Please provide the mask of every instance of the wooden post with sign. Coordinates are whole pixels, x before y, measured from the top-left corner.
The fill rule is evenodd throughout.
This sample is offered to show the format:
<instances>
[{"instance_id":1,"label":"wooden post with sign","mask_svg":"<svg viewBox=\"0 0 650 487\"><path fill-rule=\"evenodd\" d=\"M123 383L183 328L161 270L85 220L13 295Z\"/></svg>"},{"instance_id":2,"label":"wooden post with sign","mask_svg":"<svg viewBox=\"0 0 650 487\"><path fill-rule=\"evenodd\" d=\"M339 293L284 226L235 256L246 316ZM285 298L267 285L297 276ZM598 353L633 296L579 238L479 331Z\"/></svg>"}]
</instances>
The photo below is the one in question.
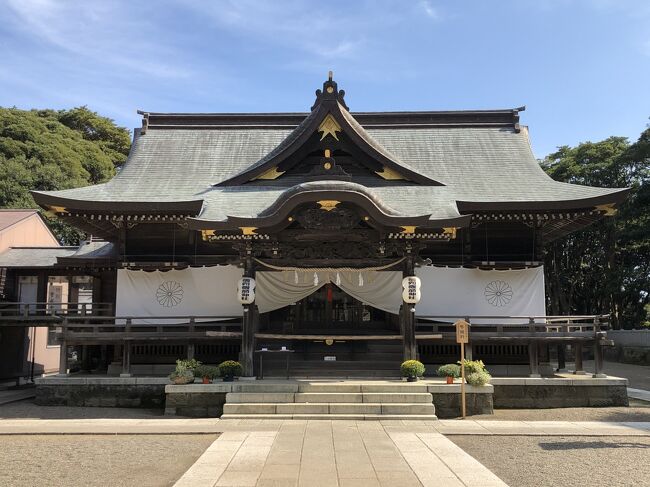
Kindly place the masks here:
<instances>
[{"instance_id":1,"label":"wooden post with sign","mask_svg":"<svg viewBox=\"0 0 650 487\"><path fill-rule=\"evenodd\" d=\"M459 345L460 343L461 357L461 410L462 418L466 418L466 406L465 383L465 368L464 364L465 356L465 344L469 342L469 323L464 320L459 320L455 323L456 333L456 340Z\"/></svg>"}]
</instances>

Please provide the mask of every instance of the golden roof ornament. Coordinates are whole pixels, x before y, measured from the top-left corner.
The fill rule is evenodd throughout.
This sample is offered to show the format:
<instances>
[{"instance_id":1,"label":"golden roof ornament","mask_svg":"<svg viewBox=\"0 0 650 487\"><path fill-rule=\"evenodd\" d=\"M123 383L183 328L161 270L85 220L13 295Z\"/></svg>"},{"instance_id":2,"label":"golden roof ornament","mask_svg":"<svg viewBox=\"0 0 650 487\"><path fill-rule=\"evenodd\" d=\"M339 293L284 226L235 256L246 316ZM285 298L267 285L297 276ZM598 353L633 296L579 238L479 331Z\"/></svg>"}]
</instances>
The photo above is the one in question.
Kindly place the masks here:
<instances>
[{"instance_id":1,"label":"golden roof ornament","mask_svg":"<svg viewBox=\"0 0 650 487\"><path fill-rule=\"evenodd\" d=\"M333 79L333 75L332 71L328 71L328 79L323 84L323 89L316 90L316 99L311 109L312 111L325 102L337 102L345 109L349 111L349 108L344 101L345 91L343 90L338 90L337 84Z\"/></svg>"},{"instance_id":2,"label":"golden roof ornament","mask_svg":"<svg viewBox=\"0 0 650 487\"><path fill-rule=\"evenodd\" d=\"M317 132L322 132L321 141L328 135L330 135L338 141L337 132L343 132L341 127L331 114L328 114L323 120L318 128Z\"/></svg>"}]
</instances>

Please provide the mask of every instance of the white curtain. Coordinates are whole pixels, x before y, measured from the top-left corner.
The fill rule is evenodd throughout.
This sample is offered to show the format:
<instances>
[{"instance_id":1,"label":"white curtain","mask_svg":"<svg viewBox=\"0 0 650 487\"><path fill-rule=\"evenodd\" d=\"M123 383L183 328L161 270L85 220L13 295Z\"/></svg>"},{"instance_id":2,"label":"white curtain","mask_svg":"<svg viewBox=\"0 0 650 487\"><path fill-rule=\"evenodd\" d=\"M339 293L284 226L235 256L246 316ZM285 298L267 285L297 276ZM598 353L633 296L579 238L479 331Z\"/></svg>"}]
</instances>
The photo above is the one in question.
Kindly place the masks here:
<instances>
[{"instance_id":1,"label":"white curtain","mask_svg":"<svg viewBox=\"0 0 650 487\"><path fill-rule=\"evenodd\" d=\"M416 306L416 316L454 316L459 318L467 316L545 316L545 308L544 269L540 267L518 270L487 270L456 268L441 268L427 266L416 269L416 274L421 280L422 299ZM495 320L490 318L482 320L472 320L477 323L512 322L522 322L526 320Z\"/></svg>"},{"instance_id":2,"label":"white curtain","mask_svg":"<svg viewBox=\"0 0 650 487\"><path fill-rule=\"evenodd\" d=\"M174 323L174 319L155 319L155 317L201 316L229 317L242 315L242 307L236 296L237 281L242 277L242 270L234 266L215 266L213 267L189 268L178 270L148 272L140 270L132 270L118 269L117 277L116 315L122 317L136 316L145 317L153 317L134 321L134 323L156 324Z\"/></svg>"},{"instance_id":3,"label":"white curtain","mask_svg":"<svg viewBox=\"0 0 650 487\"><path fill-rule=\"evenodd\" d=\"M314 271L292 271L256 272L256 303L261 314L293 304L308 296L327 283L333 283L339 287L345 292L363 303L396 315L402 302L401 293L402 289L401 285L402 273L395 271L340 271L332 270L315 272Z\"/></svg>"},{"instance_id":4,"label":"white curtain","mask_svg":"<svg viewBox=\"0 0 650 487\"><path fill-rule=\"evenodd\" d=\"M236 296L237 281L242 277L242 270L234 266L216 266L210 267L154 272L118 270L116 309L116 316L141 316L139 323L172 323L175 316L205 316L228 317L242 315L242 307ZM501 271L455 268L438 268L430 266L416 269L416 274L421 280L422 299L416 306L417 316L545 316L544 272L542 267L520 270ZM327 283L333 283L345 292L363 303L396 315L402 303L402 273L398 271L338 271L334 270L318 271L264 271L256 273L256 304L262 313L288 306L308 296ZM474 322L488 323L498 321L488 318ZM162 320L155 317L170 317Z\"/></svg>"}]
</instances>

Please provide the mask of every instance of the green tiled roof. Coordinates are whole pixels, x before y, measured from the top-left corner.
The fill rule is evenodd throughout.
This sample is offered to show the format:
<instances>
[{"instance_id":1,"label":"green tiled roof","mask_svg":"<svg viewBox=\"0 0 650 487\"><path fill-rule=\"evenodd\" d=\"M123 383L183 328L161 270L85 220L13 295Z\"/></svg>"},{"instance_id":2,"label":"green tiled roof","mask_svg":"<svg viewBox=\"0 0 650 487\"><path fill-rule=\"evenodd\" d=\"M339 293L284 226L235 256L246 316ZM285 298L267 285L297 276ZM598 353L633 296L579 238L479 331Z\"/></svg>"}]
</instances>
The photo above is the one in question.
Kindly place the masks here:
<instances>
[{"instance_id":1,"label":"green tiled roof","mask_svg":"<svg viewBox=\"0 0 650 487\"><path fill-rule=\"evenodd\" d=\"M374 120L363 128L381 150L415 171L445 185L430 186L391 181L355 179L356 183L369 185L369 191L403 216L429 214L434 218L446 218L459 215L458 202L479 203L506 203L526 209L537 206L543 209L557 201L573 208L586 207L618 200L625 190L588 187L556 182L544 173L531 151L527 131L514 124L480 123L447 124L391 123L391 113L379 114L364 114L357 121ZM222 124L223 115L213 115L221 122L211 121L209 115L201 115L201 128L188 124L151 126L144 135L137 131L132 151L123 169L109 182L95 186L59 191L34 193L39 204L50 205L59 198L67 208L84 208L84 202L106 203L107 210L116 202L123 208L129 204L198 202L197 208L203 206L199 219L221 221L228 216L255 217L280 197L287 188L301 182L289 177L238 186L214 186L237 174L263 162L282 145L297 125L262 123L265 116L259 115L255 124ZM408 119L409 113L399 113L400 119ZM280 114L267 116L278 118Z\"/></svg>"}]
</instances>

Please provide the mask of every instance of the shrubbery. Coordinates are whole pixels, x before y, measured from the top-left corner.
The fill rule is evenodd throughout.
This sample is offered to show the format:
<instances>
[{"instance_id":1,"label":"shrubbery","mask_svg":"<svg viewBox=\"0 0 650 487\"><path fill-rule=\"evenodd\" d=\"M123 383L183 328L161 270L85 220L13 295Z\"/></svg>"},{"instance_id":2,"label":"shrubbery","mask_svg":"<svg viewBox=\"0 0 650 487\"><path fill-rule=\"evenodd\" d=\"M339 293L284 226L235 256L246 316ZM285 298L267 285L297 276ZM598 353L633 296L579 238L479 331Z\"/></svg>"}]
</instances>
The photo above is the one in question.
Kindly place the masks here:
<instances>
[{"instance_id":1,"label":"shrubbery","mask_svg":"<svg viewBox=\"0 0 650 487\"><path fill-rule=\"evenodd\" d=\"M443 377L451 377L456 378L460 377L461 373L460 365L454 364L445 364L447 365L440 366L437 370L438 376Z\"/></svg>"},{"instance_id":2,"label":"shrubbery","mask_svg":"<svg viewBox=\"0 0 650 487\"><path fill-rule=\"evenodd\" d=\"M416 360L407 360L401 364L400 370L403 377L414 378L421 377L424 375L425 369L424 365L420 362Z\"/></svg>"},{"instance_id":3,"label":"shrubbery","mask_svg":"<svg viewBox=\"0 0 650 487\"><path fill-rule=\"evenodd\" d=\"M471 385L478 386L482 386L490 382L491 376L486 369L484 363L480 360L472 361L466 359L463 363L465 367L466 382Z\"/></svg>"}]
</instances>

